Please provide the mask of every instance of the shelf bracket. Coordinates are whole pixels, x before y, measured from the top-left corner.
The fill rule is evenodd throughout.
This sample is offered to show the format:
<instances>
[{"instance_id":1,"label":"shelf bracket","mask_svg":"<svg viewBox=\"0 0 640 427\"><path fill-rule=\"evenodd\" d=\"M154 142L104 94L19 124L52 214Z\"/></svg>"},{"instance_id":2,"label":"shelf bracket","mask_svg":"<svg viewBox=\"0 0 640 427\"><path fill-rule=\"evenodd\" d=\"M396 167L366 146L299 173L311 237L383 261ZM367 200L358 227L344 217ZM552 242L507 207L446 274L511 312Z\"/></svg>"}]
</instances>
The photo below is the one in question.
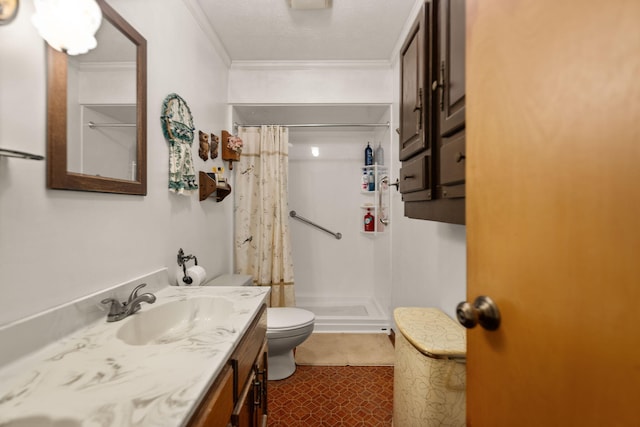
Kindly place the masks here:
<instances>
[{"instance_id":1,"label":"shelf bracket","mask_svg":"<svg viewBox=\"0 0 640 427\"><path fill-rule=\"evenodd\" d=\"M231 193L231 186L226 182L217 182L216 178L216 174L207 172L199 171L199 200L202 201L215 194L216 200L218 202L222 201L227 195Z\"/></svg>"}]
</instances>

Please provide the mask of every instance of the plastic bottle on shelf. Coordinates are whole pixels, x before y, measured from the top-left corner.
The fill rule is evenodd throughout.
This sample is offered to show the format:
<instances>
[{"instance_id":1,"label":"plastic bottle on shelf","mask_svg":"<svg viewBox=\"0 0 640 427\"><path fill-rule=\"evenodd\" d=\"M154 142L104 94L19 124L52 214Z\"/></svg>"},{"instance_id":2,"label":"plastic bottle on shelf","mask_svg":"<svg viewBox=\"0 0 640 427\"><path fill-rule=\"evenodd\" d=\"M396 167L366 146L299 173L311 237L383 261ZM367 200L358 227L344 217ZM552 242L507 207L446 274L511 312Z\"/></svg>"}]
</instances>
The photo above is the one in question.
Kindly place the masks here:
<instances>
[{"instance_id":1,"label":"plastic bottle on shelf","mask_svg":"<svg viewBox=\"0 0 640 427\"><path fill-rule=\"evenodd\" d=\"M381 146L381 142L379 142L379 144L375 151L375 157L374 155L375 164L380 165L384 165L384 150Z\"/></svg>"},{"instance_id":2,"label":"plastic bottle on shelf","mask_svg":"<svg viewBox=\"0 0 640 427\"><path fill-rule=\"evenodd\" d=\"M363 168L363 172L361 186L362 191L368 191L369 185L369 176L366 168Z\"/></svg>"},{"instance_id":3,"label":"plastic bottle on shelf","mask_svg":"<svg viewBox=\"0 0 640 427\"><path fill-rule=\"evenodd\" d=\"M365 159L364 157L365 162L365 166L368 166L373 165L373 151L368 141L367 146L364 151L365 155Z\"/></svg>"},{"instance_id":4,"label":"plastic bottle on shelf","mask_svg":"<svg viewBox=\"0 0 640 427\"><path fill-rule=\"evenodd\" d=\"M375 191L375 178L374 171L373 169L369 169L368 174L368 191Z\"/></svg>"},{"instance_id":5,"label":"plastic bottle on shelf","mask_svg":"<svg viewBox=\"0 0 640 427\"><path fill-rule=\"evenodd\" d=\"M367 211L364 217L364 231L367 232L371 232L375 231L375 218L373 214L371 213L371 209L367 207Z\"/></svg>"}]
</instances>

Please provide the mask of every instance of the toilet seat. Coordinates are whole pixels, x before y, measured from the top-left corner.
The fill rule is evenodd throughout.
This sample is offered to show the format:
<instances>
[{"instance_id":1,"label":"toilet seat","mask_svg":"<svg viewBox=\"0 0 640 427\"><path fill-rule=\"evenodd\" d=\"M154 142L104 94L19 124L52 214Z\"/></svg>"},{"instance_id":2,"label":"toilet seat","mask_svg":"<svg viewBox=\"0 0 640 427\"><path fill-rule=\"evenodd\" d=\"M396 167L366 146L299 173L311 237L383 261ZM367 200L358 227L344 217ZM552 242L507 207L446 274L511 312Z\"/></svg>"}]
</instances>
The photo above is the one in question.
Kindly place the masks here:
<instances>
[{"instance_id":1,"label":"toilet seat","mask_svg":"<svg viewBox=\"0 0 640 427\"><path fill-rule=\"evenodd\" d=\"M315 319L314 313L304 309L289 307L273 307L267 309L267 331L279 332L299 329L313 324Z\"/></svg>"}]
</instances>

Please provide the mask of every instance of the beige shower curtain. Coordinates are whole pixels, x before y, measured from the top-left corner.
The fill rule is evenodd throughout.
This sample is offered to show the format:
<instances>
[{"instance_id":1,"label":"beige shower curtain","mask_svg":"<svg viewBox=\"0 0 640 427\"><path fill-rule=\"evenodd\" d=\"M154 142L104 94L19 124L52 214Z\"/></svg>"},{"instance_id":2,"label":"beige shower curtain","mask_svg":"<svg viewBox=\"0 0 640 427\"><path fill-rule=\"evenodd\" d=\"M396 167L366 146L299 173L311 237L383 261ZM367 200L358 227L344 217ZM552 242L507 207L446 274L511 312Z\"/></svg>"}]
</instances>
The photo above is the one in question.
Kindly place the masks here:
<instances>
[{"instance_id":1,"label":"beige shower curtain","mask_svg":"<svg viewBox=\"0 0 640 427\"><path fill-rule=\"evenodd\" d=\"M288 221L288 129L280 126L262 126L260 127L240 127L238 135L243 141L242 153L235 169L235 267L236 273L252 275L255 283L261 286L271 286L271 307L295 306L293 268Z\"/></svg>"}]
</instances>

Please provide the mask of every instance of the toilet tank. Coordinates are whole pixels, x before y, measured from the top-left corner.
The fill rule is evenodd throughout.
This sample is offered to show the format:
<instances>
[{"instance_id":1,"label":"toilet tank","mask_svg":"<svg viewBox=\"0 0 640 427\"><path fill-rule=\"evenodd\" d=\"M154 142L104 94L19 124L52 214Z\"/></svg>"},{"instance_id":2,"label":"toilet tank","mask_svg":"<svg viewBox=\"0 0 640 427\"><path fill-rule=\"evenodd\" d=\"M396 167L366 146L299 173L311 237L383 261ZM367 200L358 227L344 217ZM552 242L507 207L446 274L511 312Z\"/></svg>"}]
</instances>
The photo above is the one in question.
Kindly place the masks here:
<instances>
[{"instance_id":1,"label":"toilet tank","mask_svg":"<svg viewBox=\"0 0 640 427\"><path fill-rule=\"evenodd\" d=\"M204 284L203 286L253 286L253 279L251 275L233 274L224 274L219 276Z\"/></svg>"}]
</instances>

